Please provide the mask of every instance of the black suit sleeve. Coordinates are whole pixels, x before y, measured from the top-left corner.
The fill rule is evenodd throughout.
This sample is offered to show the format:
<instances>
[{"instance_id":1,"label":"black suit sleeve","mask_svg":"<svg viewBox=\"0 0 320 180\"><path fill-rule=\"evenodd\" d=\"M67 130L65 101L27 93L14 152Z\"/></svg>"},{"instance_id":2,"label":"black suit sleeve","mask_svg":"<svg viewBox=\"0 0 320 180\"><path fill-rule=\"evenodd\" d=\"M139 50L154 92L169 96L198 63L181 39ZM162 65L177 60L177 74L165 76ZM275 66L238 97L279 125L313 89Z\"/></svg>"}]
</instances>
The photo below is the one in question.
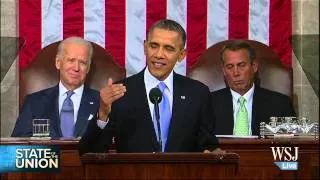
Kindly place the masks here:
<instances>
[{"instance_id":1,"label":"black suit sleeve","mask_svg":"<svg viewBox=\"0 0 320 180\"><path fill-rule=\"evenodd\" d=\"M33 119L32 112L32 106L30 98L30 96L26 96L23 106L22 111L19 116L16 122L15 126L11 135L11 137L31 137L32 135L32 117Z\"/></svg>"},{"instance_id":2,"label":"black suit sleeve","mask_svg":"<svg viewBox=\"0 0 320 180\"><path fill-rule=\"evenodd\" d=\"M110 117L108 124L102 130L97 124L97 118L95 117L96 118L92 119L88 126L86 131L79 142L79 154L81 155L85 153L90 153L88 152L97 153L105 152L110 148L108 147L112 144L113 130L114 129L112 121Z\"/></svg>"},{"instance_id":3,"label":"black suit sleeve","mask_svg":"<svg viewBox=\"0 0 320 180\"><path fill-rule=\"evenodd\" d=\"M214 129L215 123L213 119L212 108L212 104L210 96L210 93L208 88L206 88L206 92L202 93L201 99L202 97L201 111L199 119L200 119L200 128L198 136L198 140L200 149L199 148L200 151L209 150L213 150L217 148L219 144L217 139L214 133Z\"/></svg>"},{"instance_id":4,"label":"black suit sleeve","mask_svg":"<svg viewBox=\"0 0 320 180\"><path fill-rule=\"evenodd\" d=\"M292 105L290 98L289 100L289 97L285 96L283 102L284 102L283 107L284 108L283 111L284 115L282 116L296 116L296 114L293 107L293 103Z\"/></svg>"}]
</instances>

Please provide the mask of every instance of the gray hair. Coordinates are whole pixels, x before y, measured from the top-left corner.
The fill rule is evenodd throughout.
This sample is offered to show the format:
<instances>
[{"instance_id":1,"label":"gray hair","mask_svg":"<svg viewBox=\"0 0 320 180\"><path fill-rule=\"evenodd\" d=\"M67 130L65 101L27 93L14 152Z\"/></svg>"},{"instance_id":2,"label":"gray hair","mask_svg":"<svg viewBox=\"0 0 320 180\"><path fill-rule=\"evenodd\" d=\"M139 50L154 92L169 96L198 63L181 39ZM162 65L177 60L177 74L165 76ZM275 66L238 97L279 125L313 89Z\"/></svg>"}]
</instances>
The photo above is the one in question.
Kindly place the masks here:
<instances>
[{"instance_id":1,"label":"gray hair","mask_svg":"<svg viewBox=\"0 0 320 180\"><path fill-rule=\"evenodd\" d=\"M222 48L222 49L220 53L220 58L222 62L223 65L224 63L224 58L223 60L224 52L227 50L236 51L241 49L245 49L247 52L248 56L250 60L251 65L256 58L256 53L253 47L249 44L243 40L233 40L229 42Z\"/></svg>"},{"instance_id":2,"label":"gray hair","mask_svg":"<svg viewBox=\"0 0 320 180\"><path fill-rule=\"evenodd\" d=\"M178 22L168 19L164 19L162 20L161 20L152 25L152 26L149 30L148 35L156 28L168 30L173 31L178 33L181 38L182 42L182 47L184 48L186 40L186 33L184 29Z\"/></svg>"},{"instance_id":3,"label":"gray hair","mask_svg":"<svg viewBox=\"0 0 320 180\"><path fill-rule=\"evenodd\" d=\"M67 43L82 44L87 46L88 50L88 56L89 66L91 63L91 61L93 53L93 48L92 44L88 41L80 37L73 36L75 37L71 37L67 38L60 42L60 44L58 46L57 52L57 56L62 57L64 54L64 45Z\"/></svg>"}]
</instances>

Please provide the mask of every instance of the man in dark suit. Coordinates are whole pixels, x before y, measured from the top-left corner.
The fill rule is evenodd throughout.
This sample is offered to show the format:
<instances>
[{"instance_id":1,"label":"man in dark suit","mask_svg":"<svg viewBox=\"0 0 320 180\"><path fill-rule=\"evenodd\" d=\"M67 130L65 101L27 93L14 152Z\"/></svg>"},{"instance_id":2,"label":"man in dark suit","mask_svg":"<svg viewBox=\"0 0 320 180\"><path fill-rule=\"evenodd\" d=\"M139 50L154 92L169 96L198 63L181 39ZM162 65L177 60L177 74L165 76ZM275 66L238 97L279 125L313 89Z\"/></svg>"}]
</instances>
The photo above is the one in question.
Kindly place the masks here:
<instances>
[{"instance_id":1,"label":"man in dark suit","mask_svg":"<svg viewBox=\"0 0 320 180\"><path fill-rule=\"evenodd\" d=\"M12 133L12 137L30 137L33 133L33 128L32 119L50 119L50 137L64 137L69 138L82 136L86 129L88 123L98 111L99 105L99 92L83 85L87 74L90 68L91 59L93 51L91 43L79 37L71 37L64 40L59 44L56 59L56 67L60 73L60 83L54 87L50 88L28 95L25 99L22 111L17 119L16 124ZM68 93L70 93L70 97L68 97Z\"/></svg>"},{"instance_id":2,"label":"man in dark suit","mask_svg":"<svg viewBox=\"0 0 320 180\"><path fill-rule=\"evenodd\" d=\"M202 151L207 152L211 151L218 152L224 152L217 148L218 142L213 132L213 125L211 119L210 106L210 95L208 87L199 82L177 74L173 70L176 63L181 61L185 57L186 51L184 48L186 39L185 31L177 22L170 20L161 20L152 26L144 43L144 51L147 60L147 64L146 68L137 74L125 79L117 84L112 84L112 80L108 80L108 85L100 91L101 102L97 121L91 121L86 132L80 141L80 154L88 152L103 152L107 150L111 144L112 137L115 137L116 148L117 152L183 152ZM160 123L161 129L159 133L156 119L154 115L155 108L148 97L149 93L152 88L160 86L163 83L165 87L162 93L162 102L168 102L170 113L160 113ZM166 109L160 104L160 112ZM164 118L171 113L170 117L165 120L161 118Z\"/></svg>"},{"instance_id":3,"label":"man in dark suit","mask_svg":"<svg viewBox=\"0 0 320 180\"><path fill-rule=\"evenodd\" d=\"M259 87L254 84L254 76L258 69L258 66L254 49L246 42L239 40L235 40L224 46L221 52L222 68L228 87L214 92L212 94L213 112L216 126L215 133L222 135L259 135L259 127L261 121L268 123L271 116L296 116L289 98L282 94Z\"/></svg>"}]
</instances>

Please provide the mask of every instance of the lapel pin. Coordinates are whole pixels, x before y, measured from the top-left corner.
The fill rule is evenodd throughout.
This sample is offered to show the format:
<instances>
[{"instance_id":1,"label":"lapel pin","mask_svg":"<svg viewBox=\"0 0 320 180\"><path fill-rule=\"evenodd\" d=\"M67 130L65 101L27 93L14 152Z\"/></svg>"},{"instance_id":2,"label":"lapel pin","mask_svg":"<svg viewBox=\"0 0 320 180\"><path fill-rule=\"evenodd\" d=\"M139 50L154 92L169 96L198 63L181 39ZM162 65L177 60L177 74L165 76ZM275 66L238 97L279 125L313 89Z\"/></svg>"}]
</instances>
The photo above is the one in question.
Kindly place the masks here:
<instances>
[{"instance_id":1,"label":"lapel pin","mask_svg":"<svg viewBox=\"0 0 320 180\"><path fill-rule=\"evenodd\" d=\"M183 100L187 98L185 96L181 96L181 100L182 98Z\"/></svg>"},{"instance_id":2,"label":"lapel pin","mask_svg":"<svg viewBox=\"0 0 320 180\"><path fill-rule=\"evenodd\" d=\"M93 116L91 113L88 118L88 120L90 120L94 117Z\"/></svg>"}]
</instances>

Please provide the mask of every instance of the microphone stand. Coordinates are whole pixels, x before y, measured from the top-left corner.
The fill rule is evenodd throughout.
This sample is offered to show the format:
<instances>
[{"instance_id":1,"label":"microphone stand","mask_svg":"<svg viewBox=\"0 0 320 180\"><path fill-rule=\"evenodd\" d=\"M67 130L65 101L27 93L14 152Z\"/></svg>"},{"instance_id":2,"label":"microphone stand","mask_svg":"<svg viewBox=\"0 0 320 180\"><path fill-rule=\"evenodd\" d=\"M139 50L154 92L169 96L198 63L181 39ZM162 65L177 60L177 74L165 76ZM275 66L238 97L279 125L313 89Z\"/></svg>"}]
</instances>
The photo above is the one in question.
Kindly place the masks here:
<instances>
[{"instance_id":1,"label":"microphone stand","mask_svg":"<svg viewBox=\"0 0 320 180\"><path fill-rule=\"evenodd\" d=\"M156 117L157 125L158 134L159 138L158 145L159 143L159 152L162 152L162 138L161 134L160 121L159 105L158 101L155 101L154 105Z\"/></svg>"}]
</instances>

